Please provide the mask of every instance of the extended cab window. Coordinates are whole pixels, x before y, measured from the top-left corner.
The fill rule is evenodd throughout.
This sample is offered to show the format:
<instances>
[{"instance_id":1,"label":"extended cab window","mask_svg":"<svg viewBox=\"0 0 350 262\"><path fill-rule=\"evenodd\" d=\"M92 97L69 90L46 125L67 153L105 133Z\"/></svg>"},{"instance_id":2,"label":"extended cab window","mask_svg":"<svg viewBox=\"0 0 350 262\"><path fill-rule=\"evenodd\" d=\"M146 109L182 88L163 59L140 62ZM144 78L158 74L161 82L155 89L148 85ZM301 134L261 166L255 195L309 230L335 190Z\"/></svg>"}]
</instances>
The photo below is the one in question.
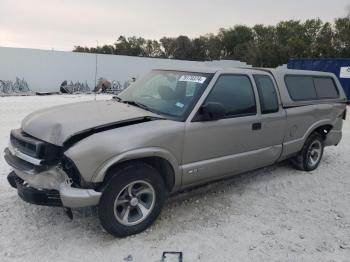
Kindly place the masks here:
<instances>
[{"instance_id":1,"label":"extended cab window","mask_svg":"<svg viewBox=\"0 0 350 262\"><path fill-rule=\"evenodd\" d=\"M316 89L317 95L320 99L334 98L338 98L339 96L338 90L337 89L332 78L328 77L315 77L314 80L314 84Z\"/></svg>"},{"instance_id":2,"label":"extended cab window","mask_svg":"<svg viewBox=\"0 0 350 262\"><path fill-rule=\"evenodd\" d=\"M291 98L294 100L316 100L317 96L313 81L313 77L309 76L296 76L290 75L285 77L285 80L287 88Z\"/></svg>"},{"instance_id":3,"label":"extended cab window","mask_svg":"<svg viewBox=\"0 0 350 262\"><path fill-rule=\"evenodd\" d=\"M260 102L261 108L261 112L262 114L266 114L270 113L277 112L279 108L278 104L278 100L275 87L270 77L265 75L254 75L254 77L257 87L259 95Z\"/></svg>"},{"instance_id":4,"label":"extended cab window","mask_svg":"<svg viewBox=\"0 0 350 262\"><path fill-rule=\"evenodd\" d=\"M214 102L221 103L225 107L226 111L226 117L231 117L245 115L249 115L256 114L256 107L255 98L252 85L250 80L248 76L242 75L221 75L212 90L208 96L205 102Z\"/></svg>"}]
</instances>

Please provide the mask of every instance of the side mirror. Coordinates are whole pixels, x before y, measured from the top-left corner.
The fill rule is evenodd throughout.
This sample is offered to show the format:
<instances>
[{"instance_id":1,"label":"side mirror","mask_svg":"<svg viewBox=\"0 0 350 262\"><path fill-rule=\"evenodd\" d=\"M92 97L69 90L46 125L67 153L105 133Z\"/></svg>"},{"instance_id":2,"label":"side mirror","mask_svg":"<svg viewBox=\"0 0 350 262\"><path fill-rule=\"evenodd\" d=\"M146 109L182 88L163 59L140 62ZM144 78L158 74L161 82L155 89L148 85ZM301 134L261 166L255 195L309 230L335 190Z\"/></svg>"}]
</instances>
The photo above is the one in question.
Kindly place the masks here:
<instances>
[{"instance_id":1,"label":"side mirror","mask_svg":"<svg viewBox=\"0 0 350 262\"><path fill-rule=\"evenodd\" d=\"M207 104L202 105L199 111L199 115L200 121L205 121L216 120L224 118L226 113L225 107L220 103L212 102L205 103Z\"/></svg>"}]
</instances>

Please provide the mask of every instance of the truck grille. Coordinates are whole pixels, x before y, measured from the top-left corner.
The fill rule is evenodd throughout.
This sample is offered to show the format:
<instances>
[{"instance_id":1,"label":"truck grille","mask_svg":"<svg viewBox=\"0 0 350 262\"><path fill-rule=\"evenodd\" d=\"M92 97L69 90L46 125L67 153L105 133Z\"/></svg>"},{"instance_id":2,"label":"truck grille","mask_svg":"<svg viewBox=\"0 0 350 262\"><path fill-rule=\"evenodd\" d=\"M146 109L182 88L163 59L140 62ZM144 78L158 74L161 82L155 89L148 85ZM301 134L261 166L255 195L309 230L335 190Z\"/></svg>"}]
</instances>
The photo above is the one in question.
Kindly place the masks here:
<instances>
[{"instance_id":1,"label":"truck grille","mask_svg":"<svg viewBox=\"0 0 350 262\"><path fill-rule=\"evenodd\" d=\"M52 163L58 160L61 156L61 147L54 145L48 143L41 140L35 138L25 133L20 129L11 130L10 141L13 147L14 147L23 153L35 158L39 159L43 159L48 164Z\"/></svg>"}]
</instances>

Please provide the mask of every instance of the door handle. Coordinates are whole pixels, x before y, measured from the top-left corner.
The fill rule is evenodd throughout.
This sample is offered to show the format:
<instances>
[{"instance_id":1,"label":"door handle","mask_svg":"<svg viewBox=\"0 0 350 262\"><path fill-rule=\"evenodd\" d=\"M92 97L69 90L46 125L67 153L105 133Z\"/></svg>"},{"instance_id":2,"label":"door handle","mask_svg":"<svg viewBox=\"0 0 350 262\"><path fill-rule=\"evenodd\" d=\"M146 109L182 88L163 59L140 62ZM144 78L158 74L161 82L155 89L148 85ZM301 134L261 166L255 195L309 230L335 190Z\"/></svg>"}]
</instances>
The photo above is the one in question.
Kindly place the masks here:
<instances>
[{"instance_id":1,"label":"door handle","mask_svg":"<svg viewBox=\"0 0 350 262\"><path fill-rule=\"evenodd\" d=\"M259 122L257 123L253 123L252 126L252 130L261 130L262 126L263 125Z\"/></svg>"}]
</instances>

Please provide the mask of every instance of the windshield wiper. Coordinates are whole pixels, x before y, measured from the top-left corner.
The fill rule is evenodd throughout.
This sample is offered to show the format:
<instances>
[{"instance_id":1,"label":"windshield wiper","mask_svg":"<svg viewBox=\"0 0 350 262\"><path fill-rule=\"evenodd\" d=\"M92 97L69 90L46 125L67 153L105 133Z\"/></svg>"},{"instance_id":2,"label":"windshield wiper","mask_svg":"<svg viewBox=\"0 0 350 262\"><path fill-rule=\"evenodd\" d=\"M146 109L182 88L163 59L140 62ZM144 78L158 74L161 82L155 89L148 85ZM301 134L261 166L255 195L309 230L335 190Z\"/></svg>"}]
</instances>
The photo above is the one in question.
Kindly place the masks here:
<instances>
[{"instance_id":1,"label":"windshield wiper","mask_svg":"<svg viewBox=\"0 0 350 262\"><path fill-rule=\"evenodd\" d=\"M123 101L120 97L116 96L113 96L112 99L114 99L118 101L119 102L123 102Z\"/></svg>"},{"instance_id":2,"label":"windshield wiper","mask_svg":"<svg viewBox=\"0 0 350 262\"><path fill-rule=\"evenodd\" d=\"M154 111L150 108L148 106L136 101L120 100L121 102L131 105L141 108L145 110L153 112Z\"/></svg>"},{"instance_id":3,"label":"windshield wiper","mask_svg":"<svg viewBox=\"0 0 350 262\"><path fill-rule=\"evenodd\" d=\"M112 98L118 101L118 102L127 104L135 106L140 108L151 112L156 114L160 114L154 110L146 105L142 103L136 101L128 100L124 100L121 98L117 96L115 96Z\"/></svg>"}]
</instances>

